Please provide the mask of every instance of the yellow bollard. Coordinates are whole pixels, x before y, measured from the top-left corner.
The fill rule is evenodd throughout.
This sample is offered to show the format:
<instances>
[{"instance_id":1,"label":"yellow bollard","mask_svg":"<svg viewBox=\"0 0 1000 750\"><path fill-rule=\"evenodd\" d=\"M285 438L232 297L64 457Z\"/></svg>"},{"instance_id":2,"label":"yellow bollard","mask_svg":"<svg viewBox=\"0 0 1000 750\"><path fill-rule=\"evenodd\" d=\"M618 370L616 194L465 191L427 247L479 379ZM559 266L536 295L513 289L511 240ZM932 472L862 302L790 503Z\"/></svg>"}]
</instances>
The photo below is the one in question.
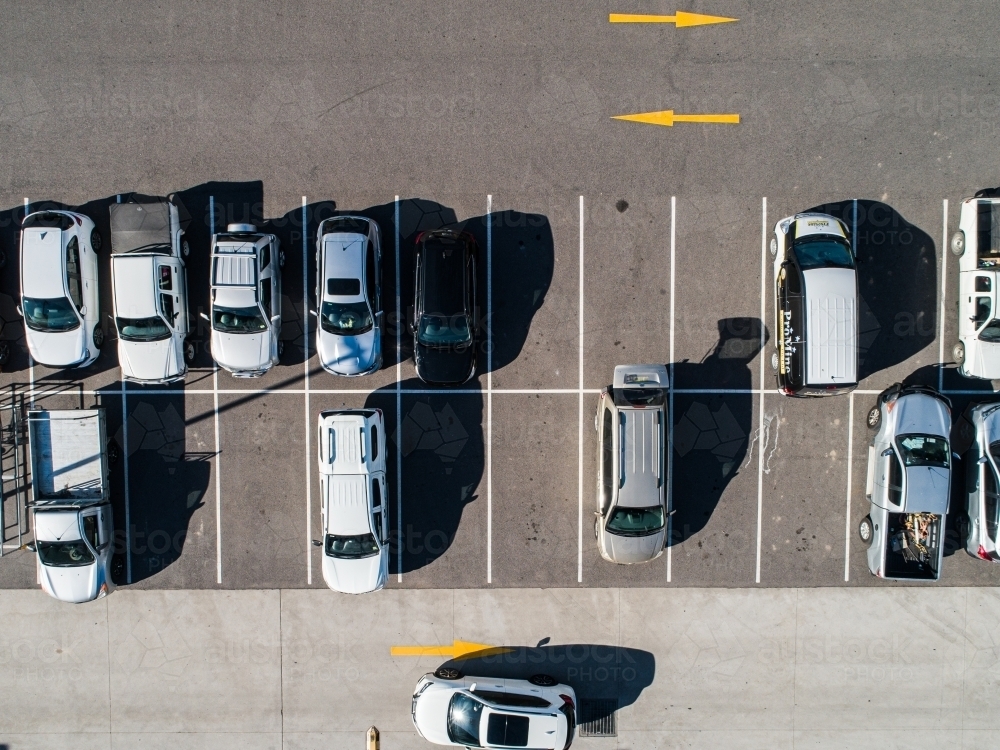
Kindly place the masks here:
<instances>
[{"instance_id":1,"label":"yellow bollard","mask_svg":"<svg viewBox=\"0 0 1000 750\"><path fill-rule=\"evenodd\" d=\"M379 731L374 725L368 729L366 734L367 742L367 750L380 750L380 736Z\"/></svg>"}]
</instances>

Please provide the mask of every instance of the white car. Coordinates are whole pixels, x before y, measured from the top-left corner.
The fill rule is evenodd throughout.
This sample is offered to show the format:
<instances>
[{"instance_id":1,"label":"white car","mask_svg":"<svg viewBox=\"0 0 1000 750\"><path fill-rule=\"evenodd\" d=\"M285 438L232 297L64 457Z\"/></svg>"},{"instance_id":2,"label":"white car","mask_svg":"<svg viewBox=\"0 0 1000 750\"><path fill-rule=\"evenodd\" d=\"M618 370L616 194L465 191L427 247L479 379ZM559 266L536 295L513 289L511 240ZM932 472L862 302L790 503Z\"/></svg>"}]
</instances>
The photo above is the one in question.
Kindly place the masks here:
<instances>
[{"instance_id":1,"label":"white car","mask_svg":"<svg viewBox=\"0 0 1000 750\"><path fill-rule=\"evenodd\" d=\"M190 328L187 299L187 276L183 256L188 255L188 244L183 238L177 207L169 201L113 203L110 207L112 285L115 323L118 333L118 355L123 377L128 380L152 384L165 384L183 379L187 371L187 364L194 356L194 346L186 341Z\"/></svg>"},{"instance_id":2,"label":"white car","mask_svg":"<svg viewBox=\"0 0 1000 750\"><path fill-rule=\"evenodd\" d=\"M381 306L381 254L380 231L376 222L360 216L339 216L321 221L317 236L317 285L316 294L319 324L316 335L316 345L321 366L331 374L343 376L362 376L378 370L382 364L383 312Z\"/></svg>"},{"instance_id":3,"label":"white car","mask_svg":"<svg viewBox=\"0 0 1000 750\"><path fill-rule=\"evenodd\" d=\"M229 224L226 232L213 235L211 253L211 352L216 363L235 377L250 378L262 376L278 363L284 345L280 340L281 322L281 267L285 263L276 235L258 232L253 224Z\"/></svg>"},{"instance_id":4,"label":"white car","mask_svg":"<svg viewBox=\"0 0 1000 750\"><path fill-rule=\"evenodd\" d=\"M987 561L1000 562L1000 403L971 403L963 416L973 427L974 439L965 457L966 488L967 508L965 518L959 518L968 554Z\"/></svg>"},{"instance_id":5,"label":"white car","mask_svg":"<svg viewBox=\"0 0 1000 750\"><path fill-rule=\"evenodd\" d=\"M958 328L959 341L953 349L953 356L958 365L960 374L969 378L1000 379L1000 316L997 309L997 289L1000 267L1000 197L996 197L996 191L980 191L977 196L961 202L959 229L951 239L951 250L959 259Z\"/></svg>"},{"instance_id":6,"label":"white car","mask_svg":"<svg viewBox=\"0 0 1000 750\"><path fill-rule=\"evenodd\" d=\"M527 680L485 677L464 677L455 668L443 667L432 674L425 674L416 685L411 704L411 716L417 732L429 742L441 745L466 747L503 748L513 747L564 750L572 744L576 722L576 696L574 690L546 675L536 675Z\"/></svg>"},{"instance_id":7,"label":"white car","mask_svg":"<svg viewBox=\"0 0 1000 750\"><path fill-rule=\"evenodd\" d=\"M387 581L390 552L385 463L385 428L382 412L377 409L345 409L320 412L317 433L323 539L312 542L323 548L322 571L324 580L331 589L342 593L361 594L383 589Z\"/></svg>"},{"instance_id":8,"label":"white car","mask_svg":"<svg viewBox=\"0 0 1000 750\"><path fill-rule=\"evenodd\" d=\"M22 222L20 256L21 300L18 309L24 318L28 349L35 361L52 368L85 367L97 360L104 338L99 304L98 255L102 241L93 221L85 215L65 210L48 210L29 214Z\"/></svg>"}]
</instances>

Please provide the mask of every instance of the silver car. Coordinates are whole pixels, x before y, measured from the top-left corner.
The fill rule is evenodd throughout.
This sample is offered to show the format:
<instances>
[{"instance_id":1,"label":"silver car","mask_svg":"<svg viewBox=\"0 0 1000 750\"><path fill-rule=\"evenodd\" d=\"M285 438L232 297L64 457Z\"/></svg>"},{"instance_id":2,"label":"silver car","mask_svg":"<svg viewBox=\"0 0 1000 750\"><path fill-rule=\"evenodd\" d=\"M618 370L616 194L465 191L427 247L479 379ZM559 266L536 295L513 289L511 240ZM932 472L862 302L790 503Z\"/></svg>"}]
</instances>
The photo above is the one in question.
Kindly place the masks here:
<instances>
[{"instance_id":1,"label":"silver car","mask_svg":"<svg viewBox=\"0 0 1000 750\"><path fill-rule=\"evenodd\" d=\"M331 374L343 376L362 376L378 370L382 363L383 312L381 305L381 250L380 231L376 222L361 216L339 216L321 221L317 236L317 278L316 299L319 310L312 313L319 318L316 336L316 345L321 366Z\"/></svg>"},{"instance_id":2,"label":"silver car","mask_svg":"<svg viewBox=\"0 0 1000 750\"><path fill-rule=\"evenodd\" d=\"M994 562L1000 562L1000 540L998 536L998 523L1000 519L1000 441L1000 403L971 403L964 415L974 429L974 441L965 455L966 477L967 517L958 519L965 524L966 551L974 557Z\"/></svg>"},{"instance_id":3,"label":"silver car","mask_svg":"<svg viewBox=\"0 0 1000 750\"><path fill-rule=\"evenodd\" d=\"M595 512L595 534L601 556L608 561L624 564L647 562L660 556L665 546L667 510L665 506L665 439L667 419L667 371L664 365L622 365L615 368L612 387L602 390L595 421L598 438L597 508Z\"/></svg>"}]
</instances>

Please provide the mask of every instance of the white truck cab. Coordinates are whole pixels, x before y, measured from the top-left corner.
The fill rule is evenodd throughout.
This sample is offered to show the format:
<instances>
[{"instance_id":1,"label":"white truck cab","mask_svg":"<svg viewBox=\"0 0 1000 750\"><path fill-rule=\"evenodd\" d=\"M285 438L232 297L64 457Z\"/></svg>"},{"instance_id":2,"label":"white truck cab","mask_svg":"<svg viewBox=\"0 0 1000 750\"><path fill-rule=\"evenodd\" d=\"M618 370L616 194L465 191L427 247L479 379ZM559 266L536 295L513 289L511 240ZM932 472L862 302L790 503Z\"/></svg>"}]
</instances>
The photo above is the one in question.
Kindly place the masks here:
<instances>
[{"instance_id":1,"label":"white truck cab","mask_svg":"<svg viewBox=\"0 0 1000 750\"><path fill-rule=\"evenodd\" d=\"M324 580L333 591L356 594L375 591L384 587L388 577L389 556L389 526L385 466L385 430L382 412L377 409L345 409L320 412L317 433L323 539L312 542L323 549L322 572Z\"/></svg>"},{"instance_id":2,"label":"white truck cab","mask_svg":"<svg viewBox=\"0 0 1000 750\"><path fill-rule=\"evenodd\" d=\"M104 339L99 302L98 255L102 241L93 221L85 215L65 210L48 210L31 213L22 221L20 254L21 296L18 312L24 317L26 339L29 351L35 361L52 368L86 367L97 359Z\"/></svg>"},{"instance_id":3,"label":"white truck cab","mask_svg":"<svg viewBox=\"0 0 1000 750\"><path fill-rule=\"evenodd\" d=\"M144 202L132 201L110 205L112 285L115 323L118 333L118 356L123 377L127 380L150 384L164 384L182 380L187 372L187 364L194 356L194 346L187 342L189 327L186 266L183 259L189 251L180 226L178 207L168 200L155 200Z\"/></svg>"},{"instance_id":4,"label":"white truck cab","mask_svg":"<svg viewBox=\"0 0 1000 750\"><path fill-rule=\"evenodd\" d=\"M32 495L30 504L35 539L28 547L36 553L37 573L42 589L57 600L73 603L87 602L105 596L114 589L113 566L121 561L114 558L114 525L109 493L109 480L104 409L54 411L32 410L28 412L28 429Z\"/></svg>"},{"instance_id":5,"label":"white truck cab","mask_svg":"<svg viewBox=\"0 0 1000 750\"><path fill-rule=\"evenodd\" d=\"M278 363L283 347L280 337L281 325L281 267L285 262L276 235L258 232L253 224L229 224L226 232L213 235L211 253L211 352L216 363L235 377L242 378L260 377Z\"/></svg>"},{"instance_id":6,"label":"white truck cab","mask_svg":"<svg viewBox=\"0 0 1000 750\"><path fill-rule=\"evenodd\" d=\"M958 365L960 374L968 378L1000 379L1000 316L997 293L1000 268L1000 196L996 190L985 190L961 203L959 229L951 239L951 250L959 259L958 326L959 341L953 349L953 356Z\"/></svg>"}]
</instances>

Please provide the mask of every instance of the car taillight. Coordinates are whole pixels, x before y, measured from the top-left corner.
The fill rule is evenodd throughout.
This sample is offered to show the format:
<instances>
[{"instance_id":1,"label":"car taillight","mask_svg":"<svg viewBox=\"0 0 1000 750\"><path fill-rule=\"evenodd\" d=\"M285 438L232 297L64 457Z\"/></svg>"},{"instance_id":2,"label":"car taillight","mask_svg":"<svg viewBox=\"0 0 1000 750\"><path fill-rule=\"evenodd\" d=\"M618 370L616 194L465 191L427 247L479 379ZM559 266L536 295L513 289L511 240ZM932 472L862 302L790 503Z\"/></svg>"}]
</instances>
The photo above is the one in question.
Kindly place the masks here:
<instances>
[{"instance_id":1,"label":"car taillight","mask_svg":"<svg viewBox=\"0 0 1000 750\"><path fill-rule=\"evenodd\" d=\"M426 233L425 231L421 231L416 237L414 243L415 245L419 245L422 239Z\"/></svg>"},{"instance_id":2,"label":"car taillight","mask_svg":"<svg viewBox=\"0 0 1000 750\"><path fill-rule=\"evenodd\" d=\"M382 410L379 408L375 408L376 413L381 417L383 414Z\"/></svg>"},{"instance_id":3,"label":"car taillight","mask_svg":"<svg viewBox=\"0 0 1000 750\"><path fill-rule=\"evenodd\" d=\"M988 551L986 550L984 546L980 545L978 549L977 556L982 559L987 560L992 560L992 557Z\"/></svg>"},{"instance_id":4,"label":"car taillight","mask_svg":"<svg viewBox=\"0 0 1000 750\"><path fill-rule=\"evenodd\" d=\"M782 387L781 390L783 394L789 396L793 395L793 392L791 388L787 387Z\"/></svg>"},{"instance_id":5,"label":"car taillight","mask_svg":"<svg viewBox=\"0 0 1000 750\"><path fill-rule=\"evenodd\" d=\"M560 693L560 697L564 700L565 703L569 705L575 709L575 703L571 697Z\"/></svg>"},{"instance_id":6,"label":"car taillight","mask_svg":"<svg viewBox=\"0 0 1000 750\"><path fill-rule=\"evenodd\" d=\"M79 216L75 215L73 215L74 220L75 220L78 225L82 226L82 220Z\"/></svg>"}]
</instances>

